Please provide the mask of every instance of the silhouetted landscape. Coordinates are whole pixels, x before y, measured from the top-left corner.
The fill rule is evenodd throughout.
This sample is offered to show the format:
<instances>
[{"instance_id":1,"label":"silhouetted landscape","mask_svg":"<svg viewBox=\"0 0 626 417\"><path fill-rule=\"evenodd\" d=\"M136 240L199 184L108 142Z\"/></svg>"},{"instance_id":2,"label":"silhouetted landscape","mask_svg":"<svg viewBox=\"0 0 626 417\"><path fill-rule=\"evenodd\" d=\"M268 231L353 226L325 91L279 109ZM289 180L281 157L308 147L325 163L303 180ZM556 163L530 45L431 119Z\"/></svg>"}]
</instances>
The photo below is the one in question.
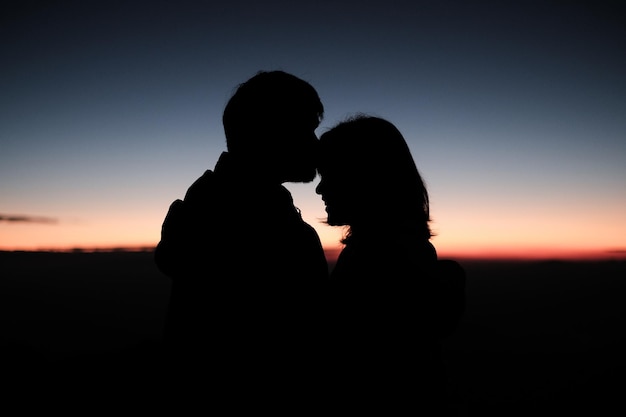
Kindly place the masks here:
<instances>
[{"instance_id":1,"label":"silhouetted landscape","mask_svg":"<svg viewBox=\"0 0 626 417\"><path fill-rule=\"evenodd\" d=\"M626 369L624 328L626 323L626 261L599 262L529 261L460 261L467 271L467 311L457 332L445 341L445 354L451 381L451 400L467 411L463 415L525 415L538 412L557 413L585 410L597 412L623 406L621 400L624 384L622 376ZM95 381L126 387L160 374L163 361L161 340L171 282L155 268L151 251L86 253L0 252L2 332L0 346L4 364L3 377L17 394L57 388L62 376L75 378L74 387Z\"/></svg>"}]
</instances>

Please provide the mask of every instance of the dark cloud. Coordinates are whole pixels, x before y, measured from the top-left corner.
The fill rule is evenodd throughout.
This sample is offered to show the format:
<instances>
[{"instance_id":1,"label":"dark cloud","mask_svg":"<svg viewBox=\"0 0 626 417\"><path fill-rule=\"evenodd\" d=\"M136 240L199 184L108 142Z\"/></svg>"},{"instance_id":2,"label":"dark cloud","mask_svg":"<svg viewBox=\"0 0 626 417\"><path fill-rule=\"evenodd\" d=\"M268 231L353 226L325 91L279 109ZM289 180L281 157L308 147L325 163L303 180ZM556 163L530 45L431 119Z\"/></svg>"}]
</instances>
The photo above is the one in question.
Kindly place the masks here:
<instances>
[{"instance_id":1,"label":"dark cloud","mask_svg":"<svg viewBox=\"0 0 626 417\"><path fill-rule=\"evenodd\" d=\"M21 215L12 215L0 214L0 222L4 222L27 223L39 223L54 224L58 222L58 220L54 218L37 216Z\"/></svg>"}]
</instances>

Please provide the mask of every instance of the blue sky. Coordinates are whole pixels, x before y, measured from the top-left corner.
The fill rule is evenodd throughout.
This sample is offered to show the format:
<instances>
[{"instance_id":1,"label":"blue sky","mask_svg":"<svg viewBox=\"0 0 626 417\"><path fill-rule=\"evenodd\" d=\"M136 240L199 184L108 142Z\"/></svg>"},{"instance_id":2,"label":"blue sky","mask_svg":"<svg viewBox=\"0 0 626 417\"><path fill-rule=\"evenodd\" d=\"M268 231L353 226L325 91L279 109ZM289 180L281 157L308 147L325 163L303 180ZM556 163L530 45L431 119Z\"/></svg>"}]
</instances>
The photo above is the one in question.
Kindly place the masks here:
<instances>
[{"instance_id":1,"label":"blue sky","mask_svg":"<svg viewBox=\"0 0 626 417\"><path fill-rule=\"evenodd\" d=\"M284 69L314 84L326 106L326 115L318 134L353 112L369 112L392 120L405 135L431 193L436 245L441 252L484 254L533 251L610 251L626 249L626 70L625 19L618 2L492 1L317 2L313 3L231 1L226 3L177 1L49 2L14 5L1 18L3 63L0 74L0 248L148 245L158 242L160 224L171 200L182 197L189 184L214 164L224 147L220 113L234 87L261 69ZM326 245L334 244L341 232L319 223L325 212L314 190L315 183L289 186L306 219L316 227ZM44 217L56 222L9 221L7 216Z\"/></svg>"}]
</instances>

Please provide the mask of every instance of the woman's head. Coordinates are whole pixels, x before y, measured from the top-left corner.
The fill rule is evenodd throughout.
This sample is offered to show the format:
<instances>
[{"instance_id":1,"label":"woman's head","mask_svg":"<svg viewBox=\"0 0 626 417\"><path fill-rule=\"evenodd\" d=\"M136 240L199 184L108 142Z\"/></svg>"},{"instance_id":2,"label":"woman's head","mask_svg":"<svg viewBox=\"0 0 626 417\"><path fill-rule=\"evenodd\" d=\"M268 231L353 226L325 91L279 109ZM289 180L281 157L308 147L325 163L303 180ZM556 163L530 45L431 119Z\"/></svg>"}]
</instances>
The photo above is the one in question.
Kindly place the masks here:
<instances>
[{"instance_id":1,"label":"woman's head","mask_svg":"<svg viewBox=\"0 0 626 417\"><path fill-rule=\"evenodd\" d=\"M349 227L348 236L363 230L400 234L415 233L427 238L431 236L429 225L429 206L428 193L405 140L401 133L393 124L382 118L360 114L343 121L320 136L321 156L318 170L322 179L315 191L321 195L326 205L328 224L335 226L345 225Z\"/></svg>"}]
</instances>

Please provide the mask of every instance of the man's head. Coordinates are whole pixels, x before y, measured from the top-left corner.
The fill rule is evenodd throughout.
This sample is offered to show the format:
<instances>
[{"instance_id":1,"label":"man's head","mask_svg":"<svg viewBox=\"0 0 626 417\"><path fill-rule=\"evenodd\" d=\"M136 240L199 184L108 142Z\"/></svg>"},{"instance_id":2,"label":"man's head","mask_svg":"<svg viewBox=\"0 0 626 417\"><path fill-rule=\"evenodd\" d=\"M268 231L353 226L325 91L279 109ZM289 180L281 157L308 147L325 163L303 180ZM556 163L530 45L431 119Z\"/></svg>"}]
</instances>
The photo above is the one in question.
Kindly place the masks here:
<instances>
[{"instance_id":1,"label":"man's head","mask_svg":"<svg viewBox=\"0 0 626 417\"><path fill-rule=\"evenodd\" d=\"M315 131L323 117L324 108L316 91L309 83L295 76L282 71L260 71L247 81L239 85L225 107L223 115L223 123L228 151L232 154L256 162L281 182L309 182L315 178L318 140Z\"/></svg>"}]
</instances>

